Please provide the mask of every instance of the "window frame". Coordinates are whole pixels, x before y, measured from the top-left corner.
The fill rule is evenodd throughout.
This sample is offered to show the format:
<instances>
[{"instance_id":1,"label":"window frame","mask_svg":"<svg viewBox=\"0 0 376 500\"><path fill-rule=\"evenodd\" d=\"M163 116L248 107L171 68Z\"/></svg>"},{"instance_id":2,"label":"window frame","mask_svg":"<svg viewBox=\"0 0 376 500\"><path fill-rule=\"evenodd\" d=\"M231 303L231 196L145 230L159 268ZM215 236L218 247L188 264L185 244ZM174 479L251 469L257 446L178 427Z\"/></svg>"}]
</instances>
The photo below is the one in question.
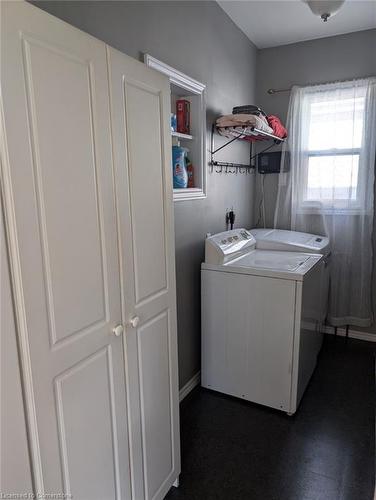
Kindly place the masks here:
<instances>
[{"instance_id":1,"label":"window frame","mask_svg":"<svg viewBox=\"0 0 376 500\"><path fill-rule=\"evenodd\" d=\"M311 108L313 101L310 100L308 95L308 101L302 109L302 113L308 112L306 133L304 135L306 140L302 150L303 160L303 171L300 177L298 200L298 213L315 214L315 213L340 214L346 215L351 214L360 214L366 212L366 202L364 197L366 189L366 181L364 174L364 170L362 167L362 146L351 148L309 149L308 147L311 119ZM334 203L329 203L325 200L309 200L305 198L307 194L308 186L309 158L314 157L343 156L358 156L358 175L356 191L356 199L332 200ZM302 119L302 127L305 120Z\"/></svg>"}]
</instances>

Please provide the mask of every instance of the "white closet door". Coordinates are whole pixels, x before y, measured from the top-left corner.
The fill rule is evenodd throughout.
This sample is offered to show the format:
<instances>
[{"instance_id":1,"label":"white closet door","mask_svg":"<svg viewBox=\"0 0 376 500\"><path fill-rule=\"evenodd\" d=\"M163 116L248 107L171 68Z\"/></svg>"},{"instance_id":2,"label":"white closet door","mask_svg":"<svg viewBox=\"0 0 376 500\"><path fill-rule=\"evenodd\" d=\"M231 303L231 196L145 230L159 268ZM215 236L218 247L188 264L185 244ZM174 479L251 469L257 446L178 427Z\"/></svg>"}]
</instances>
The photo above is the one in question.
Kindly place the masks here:
<instances>
[{"instance_id":1,"label":"white closet door","mask_svg":"<svg viewBox=\"0 0 376 500\"><path fill-rule=\"evenodd\" d=\"M127 321L126 330L126 342L130 407L132 412L133 471L135 498L162 499L180 472L180 459L178 417L178 392L176 326L174 234L172 195L170 115L170 89L168 79L164 76L113 49L108 49L116 183L123 263L124 314ZM143 464L143 477L139 477L138 471Z\"/></svg>"},{"instance_id":2,"label":"white closet door","mask_svg":"<svg viewBox=\"0 0 376 500\"><path fill-rule=\"evenodd\" d=\"M109 114L108 80L105 45L29 4L21 2L6 2L1 4L1 67L3 110L6 138L2 153L2 183L9 227L12 265L17 302L17 312L35 482L38 492L72 494L75 500L109 500L130 498L129 452L123 347L122 336L115 336L111 331L121 320L121 301L115 203L114 199Z\"/></svg>"}]
</instances>

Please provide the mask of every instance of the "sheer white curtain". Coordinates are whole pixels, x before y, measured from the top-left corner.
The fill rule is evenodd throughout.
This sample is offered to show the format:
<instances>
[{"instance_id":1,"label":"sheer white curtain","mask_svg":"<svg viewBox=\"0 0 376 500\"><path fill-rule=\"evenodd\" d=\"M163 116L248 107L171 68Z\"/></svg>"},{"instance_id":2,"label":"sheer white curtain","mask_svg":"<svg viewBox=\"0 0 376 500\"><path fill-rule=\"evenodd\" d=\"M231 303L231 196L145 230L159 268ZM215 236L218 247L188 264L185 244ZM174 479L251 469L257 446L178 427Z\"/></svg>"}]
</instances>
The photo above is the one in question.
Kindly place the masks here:
<instances>
[{"instance_id":1,"label":"sheer white curtain","mask_svg":"<svg viewBox=\"0 0 376 500\"><path fill-rule=\"evenodd\" d=\"M372 243L376 131L376 77L358 80L305 87L292 87L287 122L289 137L284 147L274 222L275 227L330 236L332 251L332 265L328 320L334 326L350 325L367 326L373 322L371 281L373 252Z\"/></svg>"}]
</instances>

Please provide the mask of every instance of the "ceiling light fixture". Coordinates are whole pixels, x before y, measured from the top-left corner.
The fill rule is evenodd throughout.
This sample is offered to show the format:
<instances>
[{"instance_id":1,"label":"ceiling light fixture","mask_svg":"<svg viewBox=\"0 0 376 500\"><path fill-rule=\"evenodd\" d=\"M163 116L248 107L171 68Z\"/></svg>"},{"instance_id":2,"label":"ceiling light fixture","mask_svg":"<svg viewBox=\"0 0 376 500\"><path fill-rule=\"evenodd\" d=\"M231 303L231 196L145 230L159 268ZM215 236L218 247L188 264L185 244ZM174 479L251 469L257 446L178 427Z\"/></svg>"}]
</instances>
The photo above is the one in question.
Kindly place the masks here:
<instances>
[{"instance_id":1,"label":"ceiling light fixture","mask_svg":"<svg viewBox=\"0 0 376 500\"><path fill-rule=\"evenodd\" d=\"M320 17L324 21L322 22L327 22L329 18L335 15L343 5L345 0L303 0L309 7L312 13Z\"/></svg>"}]
</instances>

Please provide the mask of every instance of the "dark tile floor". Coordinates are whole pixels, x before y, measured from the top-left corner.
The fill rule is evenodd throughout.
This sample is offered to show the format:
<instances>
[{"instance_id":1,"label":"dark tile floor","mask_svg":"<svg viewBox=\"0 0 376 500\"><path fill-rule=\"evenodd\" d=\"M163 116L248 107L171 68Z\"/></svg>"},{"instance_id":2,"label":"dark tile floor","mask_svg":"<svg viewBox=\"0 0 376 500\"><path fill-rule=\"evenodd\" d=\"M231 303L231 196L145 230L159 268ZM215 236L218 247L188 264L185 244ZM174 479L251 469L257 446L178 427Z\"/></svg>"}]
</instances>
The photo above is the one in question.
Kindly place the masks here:
<instances>
[{"instance_id":1,"label":"dark tile floor","mask_svg":"<svg viewBox=\"0 0 376 500\"><path fill-rule=\"evenodd\" d=\"M374 426L375 356L376 344L327 336L319 360L318 365L296 414L292 417L270 409L199 388L195 389L181 405L182 470L179 489L173 488L165 498L173 500L371 500L373 496L375 471L374 456L375 445Z\"/></svg>"}]
</instances>

